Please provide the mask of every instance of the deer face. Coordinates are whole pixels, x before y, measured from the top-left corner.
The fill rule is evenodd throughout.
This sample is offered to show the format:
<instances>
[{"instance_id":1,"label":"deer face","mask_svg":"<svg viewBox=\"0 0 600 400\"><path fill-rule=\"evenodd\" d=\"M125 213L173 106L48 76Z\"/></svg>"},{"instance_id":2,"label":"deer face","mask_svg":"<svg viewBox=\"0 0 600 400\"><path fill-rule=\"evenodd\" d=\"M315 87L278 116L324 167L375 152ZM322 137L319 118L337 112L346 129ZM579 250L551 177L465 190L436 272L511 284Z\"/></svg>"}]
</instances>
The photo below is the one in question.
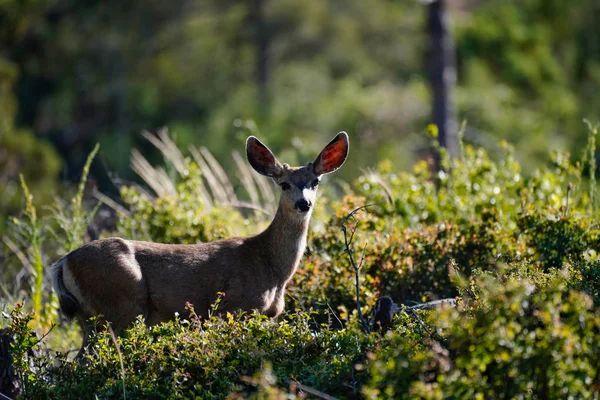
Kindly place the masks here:
<instances>
[{"instance_id":1,"label":"deer face","mask_svg":"<svg viewBox=\"0 0 600 400\"><path fill-rule=\"evenodd\" d=\"M306 167L292 168L284 164L282 174L274 179L281 189L281 203L290 211L292 209L301 214L309 214L315 202L317 189L320 182L320 176L314 173L311 163Z\"/></svg>"},{"instance_id":2,"label":"deer face","mask_svg":"<svg viewBox=\"0 0 600 400\"><path fill-rule=\"evenodd\" d=\"M281 164L266 146L253 136L248 137L246 146L247 158L252 167L261 174L273 178L282 190L281 199L281 204L287 212L295 212L301 215L310 216L315 202L317 189L322 175L333 172L342 166L347 156L349 147L348 136L345 132L340 132L321 152L314 162L302 167L290 167L286 164Z\"/></svg>"}]
</instances>

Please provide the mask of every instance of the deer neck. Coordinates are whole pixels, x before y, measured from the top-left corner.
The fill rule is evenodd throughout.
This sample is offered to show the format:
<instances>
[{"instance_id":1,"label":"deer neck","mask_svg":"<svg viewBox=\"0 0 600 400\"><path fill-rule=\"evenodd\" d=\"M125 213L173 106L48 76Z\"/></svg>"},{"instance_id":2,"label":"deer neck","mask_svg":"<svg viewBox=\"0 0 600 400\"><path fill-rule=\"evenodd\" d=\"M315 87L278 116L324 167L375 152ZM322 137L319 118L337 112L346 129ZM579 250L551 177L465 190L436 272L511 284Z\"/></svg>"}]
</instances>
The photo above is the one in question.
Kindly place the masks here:
<instances>
[{"instance_id":1,"label":"deer neck","mask_svg":"<svg viewBox=\"0 0 600 400\"><path fill-rule=\"evenodd\" d=\"M289 210L280 202L275 216L268 228L260 235L263 241L269 266L274 269L274 273L283 280L287 282L294 273L305 250L308 230L312 210L303 216L294 210Z\"/></svg>"}]
</instances>

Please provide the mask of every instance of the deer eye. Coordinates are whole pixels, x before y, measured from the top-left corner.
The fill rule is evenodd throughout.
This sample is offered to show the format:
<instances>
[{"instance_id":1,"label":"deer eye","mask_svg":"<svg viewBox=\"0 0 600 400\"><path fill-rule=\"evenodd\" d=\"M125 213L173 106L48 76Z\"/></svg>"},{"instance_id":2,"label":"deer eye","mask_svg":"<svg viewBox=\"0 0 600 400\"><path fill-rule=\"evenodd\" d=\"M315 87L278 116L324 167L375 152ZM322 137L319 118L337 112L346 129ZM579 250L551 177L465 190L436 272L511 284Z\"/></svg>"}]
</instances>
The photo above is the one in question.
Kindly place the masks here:
<instances>
[{"instance_id":1,"label":"deer eye","mask_svg":"<svg viewBox=\"0 0 600 400\"><path fill-rule=\"evenodd\" d=\"M287 182L282 182L280 185L280 186L282 189L282 190L286 191L290 189L291 188L290 184L286 183Z\"/></svg>"},{"instance_id":2,"label":"deer eye","mask_svg":"<svg viewBox=\"0 0 600 400\"><path fill-rule=\"evenodd\" d=\"M310 187L313 189L317 187L319 185L320 181L317 179L313 180L310 184Z\"/></svg>"}]
</instances>

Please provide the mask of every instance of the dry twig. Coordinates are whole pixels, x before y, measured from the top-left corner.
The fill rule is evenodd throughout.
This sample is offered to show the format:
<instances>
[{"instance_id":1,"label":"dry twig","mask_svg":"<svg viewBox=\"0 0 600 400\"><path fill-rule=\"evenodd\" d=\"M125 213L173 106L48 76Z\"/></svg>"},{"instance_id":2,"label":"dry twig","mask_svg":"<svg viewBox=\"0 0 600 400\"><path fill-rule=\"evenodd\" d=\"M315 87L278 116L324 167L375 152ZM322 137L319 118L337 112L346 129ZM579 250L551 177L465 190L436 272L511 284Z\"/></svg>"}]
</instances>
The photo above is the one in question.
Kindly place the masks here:
<instances>
[{"instance_id":1,"label":"dry twig","mask_svg":"<svg viewBox=\"0 0 600 400\"><path fill-rule=\"evenodd\" d=\"M350 249L356 228L353 229L349 240L346 226L347 219L353 218L356 213L373 205L372 204L359 207L355 209L343 219L341 226L344 234L345 250L348 255L355 274L356 301L358 314L361 324L365 330L369 333L371 332L370 326L366 321L362 312L360 301L360 277L359 273L363 263L366 247L366 242L365 244L361 258L360 263L357 265L354 259L353 251Z\"/></svg>"}]
</instances>

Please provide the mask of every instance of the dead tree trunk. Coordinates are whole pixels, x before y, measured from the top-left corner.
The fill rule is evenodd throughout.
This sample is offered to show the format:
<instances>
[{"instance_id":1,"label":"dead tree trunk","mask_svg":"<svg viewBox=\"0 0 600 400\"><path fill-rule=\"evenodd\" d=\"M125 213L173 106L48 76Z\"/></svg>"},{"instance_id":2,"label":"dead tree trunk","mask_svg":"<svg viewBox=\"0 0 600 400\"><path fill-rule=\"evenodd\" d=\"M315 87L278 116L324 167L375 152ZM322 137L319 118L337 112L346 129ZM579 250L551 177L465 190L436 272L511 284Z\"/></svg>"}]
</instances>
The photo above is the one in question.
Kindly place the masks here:
<instances>
[{"instance_id":1,"label":"dead tree trunk","mask_svg":"<svg viewBox=\"0 0 600 400\"><path fill-rule=\"evenodd\" d=\"M0 399L8 398L13 399L22 394L23 384L19 377L14 373L13 362L11 352L11 347L12 337L4 330L0 330Z\"/></svg>"},{"instance_id":2,"label":"dead tree trunk","mask_svg":"<svg viewBox=\"0 0 600 400\"><path fill-rule=\"evenodd\" d=\"M254 26L254 36L256 52L256 77L258 89L258 99L261 112L267 109L269 101L269 93L268 89L269 77L269 62L270 32L268 22L264 12L264 0L250 0L250 12L251 20Z\"/></svg>"},{"instance_id":3,"label":"dead tree trunk","mask_svg":"<svg viewBox=\"0 0 600 400\"><path fill-rule=\"evenodd\" d=\"M433 101L432 112L433 121L438 127L438 138L441 146L446 148L449 154L453 158L458 156L458 126L456 120L456 112L453 93L456 82L455 51L454 45L448 29L448 22L445 0L434 0L428 4L428 33L430 41L429 54L429 75ZM438 156L436 160L436 169L440 168Z\"/></svg>"}]
</instances>

